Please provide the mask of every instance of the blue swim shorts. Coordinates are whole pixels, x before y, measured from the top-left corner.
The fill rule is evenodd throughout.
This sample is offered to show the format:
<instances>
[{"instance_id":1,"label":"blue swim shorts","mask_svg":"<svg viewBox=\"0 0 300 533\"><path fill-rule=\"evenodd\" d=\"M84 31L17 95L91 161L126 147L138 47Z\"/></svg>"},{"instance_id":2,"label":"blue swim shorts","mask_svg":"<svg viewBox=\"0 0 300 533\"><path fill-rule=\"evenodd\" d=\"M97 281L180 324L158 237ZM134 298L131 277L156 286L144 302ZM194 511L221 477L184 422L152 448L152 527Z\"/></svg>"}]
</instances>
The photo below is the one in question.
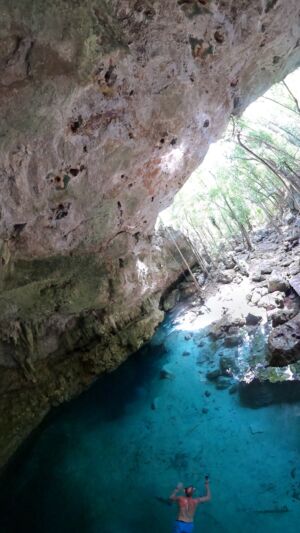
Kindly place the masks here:
<instances>
[{"instance_id":1,"label":"blue swim shorts","mask_svg":"<svg viewBox=\"0 0 300 533\"><path fill-rule=\"evenodd\" d=\"M191 522L185 522L178 520L176 520L174 524L172 533L192 533L194 528L194 524Z\"/></svg>"}]
</instances>

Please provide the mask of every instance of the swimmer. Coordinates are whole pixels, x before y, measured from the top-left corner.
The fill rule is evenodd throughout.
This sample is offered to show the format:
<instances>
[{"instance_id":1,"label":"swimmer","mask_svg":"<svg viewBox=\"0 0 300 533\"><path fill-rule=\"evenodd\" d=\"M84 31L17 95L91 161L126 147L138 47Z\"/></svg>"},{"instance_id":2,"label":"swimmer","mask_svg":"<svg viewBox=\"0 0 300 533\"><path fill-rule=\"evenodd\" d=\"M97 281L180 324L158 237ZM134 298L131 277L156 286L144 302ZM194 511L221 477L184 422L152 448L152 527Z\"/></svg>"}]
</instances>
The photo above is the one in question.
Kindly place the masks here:
<instances>
[{"instance_id":1,"label":"swimmer","mask_svg":"<svg viewBox=\"0 0 300 533\"><path fill-rule=\"evenodd\" d=\"M205 496L196 498L192 497L196 489L192 486L189 486L183 489L183 484L179 483L172 493L169 498L171 502L176 502L178 507L178 515L174 525L172 533L191 533L194 528L194 516L197 508L199 504L204 503L210 501L211 497L210 487L208 475L205 478ZM180 496L176 496L179 491L183 491L184 495Z\"/></svg>"}]
</instances>

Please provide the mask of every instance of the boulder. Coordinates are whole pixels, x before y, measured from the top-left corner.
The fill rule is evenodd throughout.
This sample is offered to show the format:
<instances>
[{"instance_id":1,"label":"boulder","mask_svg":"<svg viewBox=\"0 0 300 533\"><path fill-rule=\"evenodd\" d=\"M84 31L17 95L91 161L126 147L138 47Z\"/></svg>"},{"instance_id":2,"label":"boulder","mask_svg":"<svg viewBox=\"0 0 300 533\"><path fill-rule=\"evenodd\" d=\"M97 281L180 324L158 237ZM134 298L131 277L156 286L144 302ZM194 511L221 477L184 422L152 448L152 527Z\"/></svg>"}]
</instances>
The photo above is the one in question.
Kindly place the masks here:
<instances>
[{"instance_id":1,"label":"boulder","mask_svg":"<svg viewBox=\"0 0 300 533\"><path fill-rule=\"evenodd\" d=\"M180 300L184 299L196 293L198 289L194 282L192 281L185 281L181 283L180 283L178 287L178 289L180 292Z\"/></svg>"},{"instance_id":2,"label":"boulder","mask_svg":"<svg viewBox=\"0 0 300 533\"><path fill-rule=\"evenodd\" d=\"M254 313L248 313L248 314L245 319L246 321L246 325L249 326L254 326L260 323L262 319L262 316L253 314Z\"/></svg>"},{"instance_id":3,"label":"boulder","mask_svg":"<svg viewBox=\"0 0 300 533\"><path fill-rule=\"evenodd\" d=\"M251 280L255 282L260 282L265 280L266 279L265 276L262 275L260 271L255 271L257 272L253 272L251 276Z\"/></svg>"},{"instance_id":4,"label":"boulder","mask_svg":"<svg viewBox=\"0 0 300 533\"><path fill-rule=\"evenodd\" d=\"M285 293L278 291L276 291L276 292L264 295L258 302L257 305L259 307L263 307L266 309L274 309L278 307L283 307L284 305Z\"/></svg>"},{"instance_id":5,"label":"boulder","mask_svg":"<svg viewBox=\"0 0 300 533\"><path fill-rule=\"evenodd\" d=\"M239 326L238 326L233 325L229 327L228 331L228 335L238 335L239 333Z\"/></svg>"},{"instance_id":6,"label":"boulder","mask_svg":"<svg viewBox=\"0 0 300 533\"><path fill-rule=\"evenodd\" d=\"M271 274L273 270L274 267L275 266L270 263L263 263L261 267L261 274Z\"/></svg>"},{"instance_id":7,"label":"boulder","mask_svg":"<svg viewBox=\"0 0 300 533\"><path fill-rule=\"evenodd\" d=\"M285 241L292 244L292 245L297 244L300 236L300 233L299 228L293 228L287 236L286 235Z\"/></svg>"},{"instance_id":8,"label":"boulder","mask_svg":"<svg viewBox=\"0 0 300 533\"><path fill-rule=\"evenodd\" d=\"M283 221L286 223L284 224L290 225L294 223L296 219L295 213L294 215L292 212L289 212L284 216Z\"/></svg>"},{"instance_id":9,"label":"boulder","mask_svg":"<svg viewBox=\"0 0 300 533\"><path fill-rule=\"evenodd\" d=\"M226 257L223 258L224 269L228 270L229 269L233 269L236 265L236 261L234 258L233 253L229 253Z\"/></svg>"},{"instance_id":10,"label":"boulder","mask_svg":"<svg viewBox=\"0 0 300 533\"><path fill-rule=\"evenodd\" d=\"M293 258L289 257L286 257L280 261L281 266L286 267L288 267L293 262Z\"/></svg>"},{"instance_id":11,"label":"boulder","mask_svg":"<svg viewBox=\"0 0 300 533\"><path fill-rule=\"evenodd\" d=\"M240 275L238 275L234 277L233 281L235 284L239 284L243 281L243 277Z\"/></svg>"},{"instance_id":12,"label":"boulder","mask_svg":"<svg viewBox=\"0 0 300 533\"><path fill-rule=\"evenodd\" d=\"M275 327L285 323L289 320L294 317L297 312L297 311L293 309L289 309L285 307L281 309L276 309L272 311L269 315L269 319L270 317L272 321L272 326Z\"/></svg>"},{"instance_id":13,"label":"boulder","mask_svg":"<svg viewBox=\"0 0 300 533\"><path fill-rule=\"evenodd\" d=\"M290 264L288 271L289 275L294 276L296 276L300 271L300 262L298 258L297 260Z\"/></svg>"},{"instance_id":14,"label":"boulder","mask_svg":"<svg viewBox=\"0 0 300 533\"><path fill-rule=\"evenodd\" d=\"M245 325L245 319L243 318L234 318L227 314L226 314L219 320L212 323L210 327L209 335L215 340L224 336L225 336L232 327L241 327Z\"/></svg>"},{"instance_id":15,"label":"boulder","mask_svg":"<svg viewBox=\"0 0 300 533\"><path fill-rule=\"evenodd\" d=\"M235 268L235 270L237 270L244 276L249 276L249 267L246 261L242 260L239 260Z\"/></svg>"},{"instance_id":16,"label":"boulder","mask_svg":"<svg viewBox=\"0 0 300 533\"><path fill-rule=\"evenodd\" d=\"M200 274L196 274L196 276L195 276L198 282L198 284L202 287L205 283L205 279L206 281L205 275L202 273L198 273Z\"/></svg>"},{"instance_id":17,"label":"boulder","mask_svg":"<svg viewBox=\"0 0 300 533\"><path fill-rule=\"evenodd\" d=\"M274 271L273 271L268 281L268 292L271 293L277 291L286 292L290 289L290 285L288 281L281 273Z\"/></svg>"},{"instance_id":18,"label":"boulder","mask_svg":"<svg viewBox=\"0 0 300 533\"><path fill-rule=\"evenodd\" d=\"M236 253L240 253L244 251L244 247L241 243L241 245L239 245L235 247L235 251Z\"/></svg>"},{"instance_id":19,"label":"boulder","mask_svg":"<svg viewBox=\"0 0 300 533\"><path fill-rule=\"evenodd\" d=\"M273 271L271 276L269 277L268 284L268 292L276 292L274 291L286 292L290 289L290 285L287 279L279 272L277 272Z\"/></svg>"},{"instance_id":20,"label":"boulder","mask_svg":"<svg viewBox=\"0 0 300 533\"><path fill-rule=\"evenodd\" d=\"M234 277L234 274L231 272L226 272L222 271L218 273L217 280L220 283L227 284L232 282Z\"/></svg>"},{"instance_id":21,"label":"boulder","mask_svg":"<svg viewBox=\"0 0 300 533\"><path fill-rule=\"evenodd\" d=\"M258 303L264 295L266 295L268 292L267 288L263 287L259 287L261 288L255 288L252 294L251 298L251 302L252 304L257 305Z\"/></svg>"},{"instance_id":22,"label":"boulder","mask_svg":"<svg viewBox=\"0 0 300 533\"><path fill-rule=\"evenodd\" d=\"M268 357L270 366L284 366L299 361L300 357L300 312L295 317L284 324L274 328L269 337L268 341L269 355Z\"/></svg>"}]
</instances>

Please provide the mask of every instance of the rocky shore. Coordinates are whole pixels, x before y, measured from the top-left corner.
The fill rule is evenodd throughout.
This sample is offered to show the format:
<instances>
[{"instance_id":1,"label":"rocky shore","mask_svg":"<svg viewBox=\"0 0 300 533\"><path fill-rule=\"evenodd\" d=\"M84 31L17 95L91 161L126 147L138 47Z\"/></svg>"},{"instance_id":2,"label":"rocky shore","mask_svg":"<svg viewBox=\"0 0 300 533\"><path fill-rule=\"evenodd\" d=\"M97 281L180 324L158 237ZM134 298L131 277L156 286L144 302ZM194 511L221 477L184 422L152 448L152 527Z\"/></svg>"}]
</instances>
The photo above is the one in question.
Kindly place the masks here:
<instances>
[{"instance_id":1,"label":"rocky shore","mask_svg":"<svg viewBox=\"0 0 300 533\"><path fill-rule=\"evenodd\" d=\"M254 359L252 365L246 365L242 358L238 361L231 360L231 367L235 367L237 375L243 379L245 372L253 377L275 380L284 380L284 373L288 365L297 363L300 358L300 297L292 287L297 281L297 276L300 272L300 218L288 213L280 224L275 227L270 226L252 233L253 251L248 252L240 242L234 249L227 251L220 261L216 270L212 269L207 279L200 272L197 277L205 296L205 304L199 301L198 294L191 298L190 320L196 322L198 327L209 325L209 334L212 339L222 342L225 349L240 346L260 331L262 336L262 345L257 353L253 353ZM168 310L173 303L183 301L189 292L198 292L190 276L170 292L163 301L164 310ZM224 374L222 366L212 370L209 374L209 379L215 379ZM298 371L297 364L293 372ZM280 372L278 367L284 367Z\"/></svg>"}]
</instances>

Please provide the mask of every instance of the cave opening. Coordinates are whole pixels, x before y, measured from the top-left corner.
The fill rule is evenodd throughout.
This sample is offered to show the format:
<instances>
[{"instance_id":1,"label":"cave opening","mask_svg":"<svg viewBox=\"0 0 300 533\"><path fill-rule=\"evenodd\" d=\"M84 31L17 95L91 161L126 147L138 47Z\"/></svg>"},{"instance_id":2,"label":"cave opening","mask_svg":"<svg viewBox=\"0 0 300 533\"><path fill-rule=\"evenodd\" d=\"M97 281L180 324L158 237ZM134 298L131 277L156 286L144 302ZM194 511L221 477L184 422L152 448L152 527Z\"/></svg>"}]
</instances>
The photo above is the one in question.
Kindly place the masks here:
<instances>
[{"instance_id":1,"label":"cave opening","mask_svg":"<svg viewBox=\"0 0 300 533\"><path fill-rule=\"evenodd\" d=\"M183 233L193 249L201 267L206 271L227 251L244 244L251 253L252 248L251 235L267 225L275 227L280 233L280 224L285 212L290 209L295 215L300 211L300 187L299 183L300 171L299 159L300 131L299 119L300 115L300 82L300 69L297 69L284 80L276 84L247 108L240 118L231 115L230 123L221 140L211 145L204 160L177 194L171 206L160 213L156 226L164 226ZM208 128L209 120L204 126Z\"/></svg>"}]
</instances>

